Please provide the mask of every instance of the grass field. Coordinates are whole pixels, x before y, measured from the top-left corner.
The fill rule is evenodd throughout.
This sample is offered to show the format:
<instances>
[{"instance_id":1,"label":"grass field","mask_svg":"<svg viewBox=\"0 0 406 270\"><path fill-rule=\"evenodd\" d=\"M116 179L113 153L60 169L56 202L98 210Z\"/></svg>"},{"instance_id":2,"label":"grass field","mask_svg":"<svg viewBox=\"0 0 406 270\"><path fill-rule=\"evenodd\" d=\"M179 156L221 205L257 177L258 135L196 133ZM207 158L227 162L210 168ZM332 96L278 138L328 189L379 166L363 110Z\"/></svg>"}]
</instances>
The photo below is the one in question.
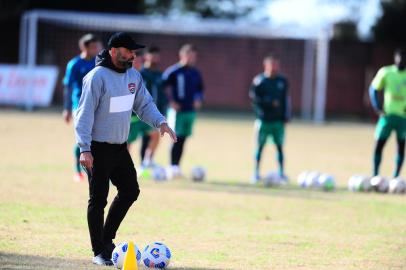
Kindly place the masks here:
<instances>
[{"instance_id":1,"label":"grass field","mask_svg":"<svg viewBox=\"0 0 406 270\"><path fill-rule=\"evenodd\" d=\"M196 270L213 269L406 269L406 196L371 194L355 194L345 191L346 181L351 174L369 172L373 139L373 126L369 124L337 123L320 126L292 122L288 127L286 152L287 172L291 179L291 185L274 190L247 185L251 175L253 139L251 118L240 114L210 115L198 118L195 135L188 143L183 163L186 172L194 165L204 165L208 171L208 182L196 184L185 181L172 181L158 184L147 180L140 180L142 192L138 201L130 210L119 231L116 242L132 240L143 248L149 241L163 241L171 248L173 255L170 268ZM72 182L72 161L73 129L63 123L61 116L56 113L24 113L2 109L0 113L0 269L106 269L90 265L91 253L86 221L87 185ZM333 193L298 189L295 176L302 170L317 170L335 175L340 188ZM392 139L385 150L383 173L389 175L393 167L395 145ZM263 171L275 169L273 149L269 146L264 154ZM168 158L168 138L164 138L156 159L166 165ZM116 191L112 188L109 197L110 202ZM134 157L139 147L133 147Z\"/></svg>"}]
</instances>

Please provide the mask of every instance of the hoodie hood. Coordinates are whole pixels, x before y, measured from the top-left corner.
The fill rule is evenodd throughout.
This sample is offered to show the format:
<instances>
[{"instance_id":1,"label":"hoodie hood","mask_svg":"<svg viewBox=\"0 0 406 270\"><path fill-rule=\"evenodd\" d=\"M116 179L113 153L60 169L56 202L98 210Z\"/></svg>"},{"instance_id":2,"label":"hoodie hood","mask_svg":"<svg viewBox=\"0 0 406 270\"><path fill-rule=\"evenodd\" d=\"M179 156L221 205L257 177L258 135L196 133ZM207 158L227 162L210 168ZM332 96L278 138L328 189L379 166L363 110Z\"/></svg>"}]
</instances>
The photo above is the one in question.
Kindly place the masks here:
<instances>
[{"instance_id":1,"label":"hoodie hood","mask_svg":"<svg viewBox=\"0 0 406 270\"><path fill-rule=\"evenodd\" d=\"M125 73L127 69L124 69L118 68L112 63L111 56L108 50L104 49L96 56L96 66L102 66L110 69L120 73Z\"/></svg>"}]
</instances>

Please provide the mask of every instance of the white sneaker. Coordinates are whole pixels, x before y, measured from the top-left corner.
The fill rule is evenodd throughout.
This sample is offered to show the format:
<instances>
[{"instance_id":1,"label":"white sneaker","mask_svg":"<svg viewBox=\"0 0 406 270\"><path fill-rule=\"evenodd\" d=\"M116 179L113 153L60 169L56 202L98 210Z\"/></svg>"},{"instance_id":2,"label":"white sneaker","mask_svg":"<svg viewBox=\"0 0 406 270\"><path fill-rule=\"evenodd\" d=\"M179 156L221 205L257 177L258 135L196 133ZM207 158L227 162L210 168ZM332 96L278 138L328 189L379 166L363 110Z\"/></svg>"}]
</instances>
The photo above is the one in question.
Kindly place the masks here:
<instances>
[{"instance_id":1,"label":"white sneaker","mask_svg":"<svg viewBox=\"0 0 406 270\"><path fill-rule=\"evenodd\" d=\"M167 171L167 175L168 179L178 179L183 177L183 175L179 166L177 165L170 165L172 166L168 166Z\"/></svg>"},{"instance_id":2,"label":"white sneaker","mask_svg":"<svg viewBox=\"0 0 406 270\"><path fill-rule=\"evenodd\" d=\"M287 185L289 183L289 179L286 175L282 174L281 176L280 174L280 181L282 185Z\"/></svg>"},{"instance_id":3,"label":"white sneaker","mask_svg":"<svg viewBox=\"0 0 406 270\"><path fill-rule=\"evenodd\" d=\"M254 174L251 179L251 184L255 185L256 184L260 182L261 180L261 178L259 174L255 173Z\"/></svg>"},{"instance_id":4,"label":"white sneaker","mask_svg":"<svg viewBox=\"0 0 406 270\"><path fill-rule=\"evenodd\" d=\"M112 263L111 259L105 258L103 257L103 253L102 253L98 254L99 255L93 257L92 262L93 264L100 265L111 266L113 265L113 261Z\"/></svg>"}]
</instances>

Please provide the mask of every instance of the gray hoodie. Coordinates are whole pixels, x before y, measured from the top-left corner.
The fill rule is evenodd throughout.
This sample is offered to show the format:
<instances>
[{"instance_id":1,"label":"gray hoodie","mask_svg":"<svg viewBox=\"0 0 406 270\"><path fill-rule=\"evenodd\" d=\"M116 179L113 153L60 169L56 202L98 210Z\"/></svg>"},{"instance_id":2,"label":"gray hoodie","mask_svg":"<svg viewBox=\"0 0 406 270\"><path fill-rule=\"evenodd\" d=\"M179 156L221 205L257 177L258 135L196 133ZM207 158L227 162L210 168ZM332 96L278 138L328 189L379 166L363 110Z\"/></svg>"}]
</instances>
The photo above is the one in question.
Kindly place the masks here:
<instances>
[{"instance_id":1,"label":"gray hoodie","mask_svg":"<svg viewBox=\"0 0 406 270\"><path fill-rule=\"evenodd\" d=\"M96 59L96 67L87 74L83 80L83 87L78 109L75 112L74 119L76 140L79 145L81 152L90 151L91 141L105 142L113 144L121 144L127 141L129 132L132 111L134 111L140 119L153 127L157 128L167 120L164 117L158 110L151 96L143 83L140 73L134 69L117 69L112 63L109 53L105 50L98 55Z\"/></svg>"}]
</instances>

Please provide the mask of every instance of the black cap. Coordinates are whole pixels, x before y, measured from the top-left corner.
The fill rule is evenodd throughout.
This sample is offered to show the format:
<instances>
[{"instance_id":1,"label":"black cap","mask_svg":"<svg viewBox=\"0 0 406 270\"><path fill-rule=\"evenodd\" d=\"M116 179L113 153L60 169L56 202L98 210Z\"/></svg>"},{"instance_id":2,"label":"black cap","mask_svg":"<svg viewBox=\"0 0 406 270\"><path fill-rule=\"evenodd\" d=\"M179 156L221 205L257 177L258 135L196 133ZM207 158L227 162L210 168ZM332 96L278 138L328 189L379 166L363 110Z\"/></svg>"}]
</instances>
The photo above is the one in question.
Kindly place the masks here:
<instances>
[{"instance_id":1,"label":"black cap","mask_svg":"<svg viewBox=\"0 0 406 270\"><path fill-rule=\"evenodd\" d=\"M110 49L114 47L115 48L123 47L128 49L131 50L135 50L145 48L145 46L140 44L137 44L132 38L129 34L122 32L117 32L111 36L108 42L108 48Z\"/></svg>"}]
</instances>

